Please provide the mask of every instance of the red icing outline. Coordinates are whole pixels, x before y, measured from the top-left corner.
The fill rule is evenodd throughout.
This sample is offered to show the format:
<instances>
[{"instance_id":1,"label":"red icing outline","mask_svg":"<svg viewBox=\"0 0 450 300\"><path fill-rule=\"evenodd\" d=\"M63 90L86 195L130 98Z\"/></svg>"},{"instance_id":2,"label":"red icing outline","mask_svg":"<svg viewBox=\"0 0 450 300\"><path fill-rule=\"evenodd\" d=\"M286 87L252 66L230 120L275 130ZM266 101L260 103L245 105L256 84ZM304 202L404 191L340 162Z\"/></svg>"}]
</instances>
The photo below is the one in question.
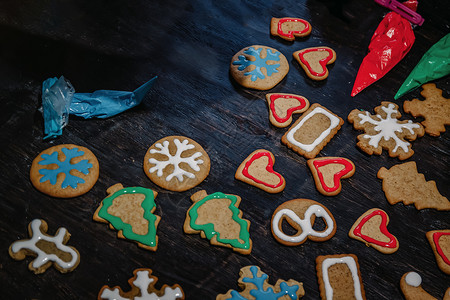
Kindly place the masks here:
<instances>
[{"instance_id":1,"label":"red icing outline","mask_svg":"<svg viewBox=\"0 0 450 300\"><path fill-rule=\"evenodd\" d=\"M311 49L307 49L298 53L299 58L303 64L307 67L310 73L315 76L323 76L326 74L327 70L326 66L327 64L333 57L334 56L332 50L327 48L318 47ZM326 51L330 54L326 58L319 60L319 63L323 69L324 70L320 73L313 71L308 61L304 59L304 54L314 51Z\"/></svg>"},{"instance_id":2,"label":"red icing outline","mask_svg":"<svg viewBox=\"0 0 450 300\"><path fill-rule=\"evenodd\" d=\"M340 179L345 175L352 171L354 169L353 164L346 159L342 158L332 158L334 159L329 159L317 160L313 161L313 164L315 168L319 178L319 180L321 184L323 189L328 193L336 191L339 188L340 184ZM319 171L319 168L325 165L331 164L334 163L344 165L344 169L334 174L333 179L334 186L332 187L328 187L325 183L324 181L322 172Z\"/></svg>"},{"instance_id":3,"label":"red icing outline","mask_svg":"<svg viewBox=\"0 0 450 300\"><path fill-rule=\"evenodd\" d=\"M294 34L302 34L310 30L310 23L302 19L292 18L283 18L278 21L278 25L277 32L280 36L283 36L289 38L294 38ZM285 23L286 22L299 22L306 26L305 27L302 31L288 31L286 34L281 28L283 23Z\"/></svg>"},{"instance_id":4,"label":"red icing outline","mask_svg":"<svg viewBox=\"0 0 450 300\"><path fill-rule=\"evenodd\" d=\"M439 242L439 238L443 235L450 235L450 233L442 232L435 232L433 235L433 240L435 244L436 248L436 249L438 253L446 264L450 265L450 259L444 254L442 249L440 246Z\"/></svg>"},{"instance_id":5,"label":"red icing outline","mask_svg":"<svg viewBox=\"0 0 450 300\"><path fill-rule=\"evenodd\" d=\"M303 97L288 95L287 95L274 94L269 97L270 99L270 111L271 109L273 115L277 122L282 123L286 122L292 115L293 111L302 109L306 106L306 102L304 98ZM287 114L285 118L282 118L277 115L275 111L275 101L280 98L285 98L283 99L292 98L297 99L301 104L301 105L290 108L287 110ZM272 98L277 97L274 99Z\"/></svg>"},{"instance_id":6,"label":"red icing outline","mask_svg":"<svg viewBox=\"0 0 450 300\"><path fill-rule=\"evenodd\" d=\"M280 187L283 183L283 177L278 173L273 170L273 161L272 157L269 152L259 152L255 154L246 162L246 163L243 170L242 169L242 174L246 177L260 184L262 184L271 188L275 188ZM263 156L267 156L269 160L268 164L266 167L266 169L269 173L274 174L281 180L278 184L274 185L269 184L260 180L259 180L248 173L248 169L253 162L257 159L262 157Z\"/></svg>"},{"instance_id":7,"label":"red icing outline","mask_svg":"<svg viewBox=\"0 0 450 300\"><path fill-rule=\"evenodd\" d=\"M387 214L384 212L380 210L376 210L371 213L363 218L360 223L356 226L353 232L354 235L360 237L370 243L372 243L383 247L390 248L396 248L397 246L397 242L395 238L392 234L388 232L387 227ZM361 231L363 225L371 218L375 216L375 215L379 215L382 217L382 221L380 225L380 230L384 235L390 239L390 241L386 243L387 242L382 242L362 234Z\"/></svg>"}]
</instances>

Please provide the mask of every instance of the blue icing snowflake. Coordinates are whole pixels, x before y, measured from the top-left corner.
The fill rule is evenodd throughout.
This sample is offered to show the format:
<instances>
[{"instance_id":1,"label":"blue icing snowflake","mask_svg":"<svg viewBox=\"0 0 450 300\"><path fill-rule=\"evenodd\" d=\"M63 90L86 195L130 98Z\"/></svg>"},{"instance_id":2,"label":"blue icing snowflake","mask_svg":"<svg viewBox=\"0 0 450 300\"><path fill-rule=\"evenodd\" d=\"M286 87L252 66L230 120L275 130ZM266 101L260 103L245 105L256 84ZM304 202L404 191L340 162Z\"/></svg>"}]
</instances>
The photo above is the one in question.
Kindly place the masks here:
<instances>
[{"instance_id":1,"label":"blue icing snowflake","mask_svg":"<svg viewBox=\"0 0 450 300\"><path fill-rule=\"evenodd\" d=\"M260 57L262 47L257 50L252 47L248 49L243 52L248 55L252 56L256 59L253 61L249 60L243 55L239 55L238 58L239 60L231 62L234 65L239 65L238 70L241 71L245 70L248 66L254 65L255 69L251 71L243 73L246 76L251 75L251 81L256 81L257 78L264 79L265 77L262 72L262 68L266 69L267 76L271 77L270 76L274 73L278 73L277 67L280 67L280 64L274 64L270 65L266 63L269 61L280 61L280 52L275 50L273 52L269 49L266 50L267 55L264 59Z\"/></svg>"},{"instance_id":2,"label":"blue icing snowflake","mask_svg":"<svg viewBox=\"0 0 450 300\"><path fill-rule=\"evenodd\" d=\"M286 282L281 282L280 287L281 291L276 294L270 286L267 290L264 290L263 286L269 275L263 273L260 277L257 274L258 270L256 266L251 266L250 268L253 278L245 277L241 280L244 282L252 283L256 288L250 291L250 295L252 295L257 300L275 300L287 295L293 300L297 299L296 291L299 289L298 285L289 286ZM231 293L232 297L227 300L247 300L236 291L234 289Z\"/></svg>"},{"instance_id":3,"label":"blue icing snowflake","mask_svg":"<svg viewBox=\"0 0 450 300\"><path fill-rule=\"evenodd\" d=\"M41 165L46 165L55 164L59 167L55 169L43 169L39 170L40 174L44 175L40 180L40 182L50 181L50 184L55 185L57 181L58 174L62 173L65 175L64 180L61 185L63 189L69 186L75 189L79 183L85 183L85 180L77 176L70 174L70 170L76 170L86 175L89 174L89 169L94 166L86 159L74 164L71 163L71 159L77 157L84 155L84 151L79 151L78 148L67 149L66 147L61 149L65 156L65 160L61 162L58 158L58 152L56 151L49 155L47 154L43 154L40 156L44 159L38 163Z\"/></svg>"}]
</instances>

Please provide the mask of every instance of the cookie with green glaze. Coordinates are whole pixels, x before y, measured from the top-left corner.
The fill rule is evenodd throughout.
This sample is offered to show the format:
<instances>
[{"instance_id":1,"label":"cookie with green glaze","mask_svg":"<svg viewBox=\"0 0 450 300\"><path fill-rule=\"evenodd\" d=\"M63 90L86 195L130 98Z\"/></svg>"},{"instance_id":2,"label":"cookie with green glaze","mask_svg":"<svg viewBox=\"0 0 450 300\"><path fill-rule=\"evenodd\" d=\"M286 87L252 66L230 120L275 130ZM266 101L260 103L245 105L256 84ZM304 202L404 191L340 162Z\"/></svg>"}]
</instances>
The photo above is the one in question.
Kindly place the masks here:
<instances>
[{"instance_id":1,"label":"cookie with green glaze","mask_svg":"<svg viewBox=\"0 0 450 300\"><path fill-rule=\"evenodd\" d=\"M212 245L227 247L231 248L235 251L242 254L250 254L252 249L252 243L249 232L250 222L242 217L242 212L238 207L241 200L240 196L226 194L218 192L208 195L204 189L190 196L194 204L188 209L184 225L184 232L188 234L200 234L202 238L208 239Z\"/></svg>"},{"instance_id":2,"label":"cookie with green glaze","mask_svg":"<svg viewBox=\"0 0 450 300\"><path fill-rule=\"evenodd\" d=\"M94 221L105 223L109 223L110 228L118 231L117 236L121 238L136 242L139 247L149 250L156 251L158 243L158 237L156 234L158 224L161 218L153 213L156 209L155 199L158 192L142 187L132 187L124 188L122 184L118 183L107 189L108 197L102 200L93 217Z\"/></svg>"}]
</instances>

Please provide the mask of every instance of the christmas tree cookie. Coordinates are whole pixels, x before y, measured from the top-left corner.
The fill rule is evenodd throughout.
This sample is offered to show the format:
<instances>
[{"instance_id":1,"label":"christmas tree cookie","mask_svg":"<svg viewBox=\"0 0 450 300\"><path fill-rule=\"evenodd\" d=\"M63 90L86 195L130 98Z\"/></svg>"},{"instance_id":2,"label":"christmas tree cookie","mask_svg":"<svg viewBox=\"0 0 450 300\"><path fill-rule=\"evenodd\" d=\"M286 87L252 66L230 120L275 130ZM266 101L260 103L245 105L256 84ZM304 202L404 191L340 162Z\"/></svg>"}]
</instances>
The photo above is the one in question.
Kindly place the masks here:
<instances>
[{"instance_id":1,"label":"christmas tree cookie","mask_svg":"<svg viewBox=\"0 0 450 300\"><path fill-rule=\"evenodd\" d=\"M157 226L160 220L160 217L152 213L156 210L155 199L158 193L150 189L139 187L131 187L125 188L119 183L107 189L108 197L102 200L93 217L93 220L105 223L109 223L109 227L118 231L118 237L136 242L138 246L151 251L156 251L158 243L158 237L156 234Z\"/></svg>"}]
</instances>

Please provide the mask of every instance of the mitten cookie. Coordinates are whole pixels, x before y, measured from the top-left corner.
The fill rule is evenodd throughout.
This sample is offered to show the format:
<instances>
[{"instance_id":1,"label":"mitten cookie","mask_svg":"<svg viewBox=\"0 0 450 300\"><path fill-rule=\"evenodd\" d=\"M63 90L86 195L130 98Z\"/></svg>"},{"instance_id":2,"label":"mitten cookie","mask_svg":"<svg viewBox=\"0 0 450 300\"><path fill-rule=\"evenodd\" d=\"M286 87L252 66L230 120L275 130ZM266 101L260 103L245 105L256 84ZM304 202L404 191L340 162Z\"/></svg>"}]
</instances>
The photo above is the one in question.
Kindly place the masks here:
<instances>
[{"instance_id":1,"label":"mitten cookie","mask_svg":"<svg viewBox=\"0 0 450 300\"><path fill-rule=\"evenodd\" d=\"M241 164L238 168L235 174L235 178L242 181L259 188L270 193L277 193L284 190L286 183L284 177L273 169L275 159L273 155L269 150L259 149L251 153Z\"/></svg>"},{"instance_id":2,"label":"mitten cookie","mask_svg":"<svg viewBox=\"0 0 450 300\"><path fill-rule=\"evenodd\" d=\"M266 99L268 103L269 109L269 119L272 124L277 127L283 128L291 124L292 120L292 115L296 113L301 113L305 111L309 108L309 101L305 97L293 94L277 93L266 93Z\"/></svg>"},{"instance_id":3,"label":"mitten cookie","mask_svg":"<svg viewBox=\"0 0 450 300\"><path fill-rule=\"evenodd\" d=\"M241 85L245 87L260 90L267 90L272 88L280 82L287 74L289 70L289 65L285 56L277 50L266 46L254 45L242 49L233 56L230 66L230 71L233 78Z\"/></svg>"},{"instance_id":4,"label":"mitten cookie","mask_svg":"<svg viewBox=\"0 0 450 300\"><path fill-rule=\"evenodd\" d=\"M252 249L252 243L249 233L250 222L242 218L242 211L238 208L241 200L239 196L226 194L218 192L208 195L204 189L190 196L193 204L187 211L184 226L184 232L188 234L200 234L202 238L207 238L212 245L227 247L231 248L235 251L242 254L250 254Z\"/></svg>"},{"instance_id":5,"label":"mitten cookie","mask_svg":"<svg viewBox=\"0 0 450 300\"><path fill-rule=\"evenodd\" d=\"M78 251L73 247L66 245L71 235L66 229L62 227L58 229L55 236L51 236L47 234L48 226L44 220L39 219L35 219L29 224L28 228L29 234L31 238L27 240L20 240L12 243L8 250L11 257L16 260L23 260L27 256L31 256L35 257L27 267L36 274L44 273L51 265L54 265L56 269L62 273L72 272L78 265L80 261L80 256Z\"/></svg>"},{"instance_id":6,"label":"mitten cookie","mask_svg":"<svg viewBox=\"0 0 450 300\"><path fill-rule=\"evenodd\" d=\"M99 164L95 155L88 149L84 147L71 144L64 144L51 147L43 151L33 160L30 172L30 178L34 187L43 193L54 197L65 198L69 198L79 196L89 191L95 184L99 175Z\"/></svg>"},{"instance_id":7,"label":"mitten cookie","mask_svg":"<svg viewBox=\"0 0 450 300\"><path fill-rule=\"evenodd\" d=\"M106 299L109 300L118 300L147 299L155 299L168 300L185 299L184 292L178 284L171 286L164 284L159 290L154 287L158 279L157 277L151 275L153 270L146 268L141 268L133 271L133 277L128 280L128 282L131 288L128 292L124 292L120 287L116 286L113 289L106 285L99 291L98 300Z\"/></svg>"},{"instance_id":8,"label":"mitten cookie","mask_svg":"<svg viewBox=\"0 0 450 300\"><path fill-rule=\"evenodd\" d=\"M382 253L389 254L396 252L399 247L398 239L387 230L387 225L389 222L389 217L385 211L377 208L374 208L367 211L356 220L348 234L352 238L364 242L368 247L370 246Z\"/></svg>"},{"instance_id":9,"label":"mitten cookie","mask_svg":"<svg viewBox=\"0 0 450 300\"><path fill-rule=\"evenodd\" d=\"M268 275L262 272L258 266L247 266L242 268L241 267L238 283L242 290L241 292L230 289L226 294L221 294L217 295L216 300L235 299L247 299L251 300L256 299L298 299L304 296L305 292L302 283L299 282L292 279L286 281L279 279L274 286L268 283Z\"/></svg>"},{"instance_id":10,"label":"mitten cookie","mask_svg":"<svg viewBox=\"0 0 450 300\"><path fill-rule=\"evenodd\" d=\"M427 232L426 235L434 254L439 268L446 274L450 275L450 229L446 229L444 230L436 230Z\"/></svg>"},{"instance_id":11,"label":"mitten cookie","mask_svg":"<svg viewBox=\"0 0 450 300\"><path fill-rule=\"evenodd\" d=\"M303 19L297 18L286 17L282 18L271 18L270 29L271 35L279 37L289 41L294 41L296 37L303 37L308 36L311 32L312 28L309 22Z\"/></svg>"},{"instance_id":12,"label":"mitten cookie","mask_svg":"<svg viewBox=\"0 0 450 300\"><path fill-rule=\"evenodd\" d=\"M450 125L450 99L444 98L442 95L442 90L438 89L434 83L423 84L421 95L426 98L423 102L417 99L413 99L412 101L405 101L403 105L404 112L412 114L415 118L419 116L426 119L420 123L424 126L426 133L432 136L439 136L441 132L445 132L445 125Z\"/></svg>"},{"instance_id":13,"label":"mitten cookie","mask_svg":"<svg viewBox=\"0 0 450 300\"><path fill-rule=\"evenodd\" d=\"M289 129L283 136L281 142L294 151L308 159L315 157L339 130L344 122L343 119L333 113L324 107L318 104L313 104Z\"/></svg>"},{"instance_id":14,"label":"mitten cookie","mask_svg":"<svg viewBox=\"0 0 450 300\"><path fill-rule=\"evenodd\" d=\"M342 254L340 255L332 255L318 256L316 259L316 269L319 282L320 295L322 300L331 299L355 299L359 300L366 299L362 280L359 268L358 260L356 256L352 254Z\"/></svg>"},{"instance_id":15,"label":"mitten cookie","mask_svg":"<svg viewBox=\"0 0 450 300\"><path fill-rule=\"evenodd\" d=\"M355 166L352 161L348 159L340 157L323 157L321 158L316 158L308 160L307 163L313 175L313 176L317 190L322 194L326 196L333 196L339 194L342 188L341 182L341 178L348 178L352 176L355 172Z\"/></svg>"},{"instance_id":16,"label":"mitten cookie","mask_svg":"<svg viewBox=\"0 0 450 300\"><path fill-rule=\"evenodd\" d=\"M285 202L276 208L272 216L271 226L273 235L276 240L281 243L288 246L296 246L302 244L308 239L317 242L325 241L331 239L334 235L337 229L335 220L332 214L325 206L315 201L307 199L295 199ZM325 224L325 228L319 232L313 229L316 217L322 218ZM286 220L296 232L294 235L289 235L284 232L282 226L283 220Z\"/></svg>"},{"instance_id":17,"label":"mitten cookie","mask_svg":"<svg viewBox=\"0 0 450 300\"><path fill-rule=\"evenodd\" d=\"M102 200L93 217L93 220L104 223L109 223L109 227L118 231L117 235L119 238L126 239L136 242L139 247L152 251L156 251L158 243L158 237L156 234L157 227L160 220L159 216L152 214L156 209L155 199L158 193L150 189L139 187L131 187L125 188L119 183L107 188L108 197Z\"/></svg>"},{"instance_id":18,"label":"mitten cookie","mask_svg":"<svg viewBox=\"0 0 450 300\"><path fill-rule=\"evenodd\" d=\"M389 169L389 170L383 167L378 171L377 176L378 178L383 180L382 187L388 201L392 205L402 202L406 205L414 204L417 209L433 208L439 210L450 210L450 201L439 193L435 181L426 181L426 180L423 174L418 173L416 164L413 160L406 163L395 165Z\"/></svg>"},{"instance_id":19,"label":"mitten cookie","mask_svg":"<svg viewBox=\"0 0 450 300\"><path fill-rule=\"evenodd\" d=\"M389 102L382 102L380 106L374 108L376 115L370 115L369 112L356 109L352 110L348 116L348 121L353 124L353 127L358 130L364 130L365 134L359 134L357 146L363 151L370 155L374 154L381 155L383 149L388 150L390 157L398 157L401 161L412 156L414 152L411 148L411 144L405 140L413 141L418 137L423 136L424 132L422 125L414 123L410 120L398 121L401 115L396 104Z\"/></svg>"},{"instance_id":20,"label":"mitten cookie","mask_svg":"<svg viewBox=\"0 0 450 300\"><path fill-rule=\"evenodd\" d=\"M326 66L335 62L336 58L336 52L332 49L328 47L311 47L294 52L293 56L304 70L309 78L316 80L323 80L327 78L329 74L328 68Z\"/></svg>"},{"instance_id":21,"label":"mitten cookie","mask_svg":"<svg viewBox=\"0 0 450 300\"><path fill-rule=\"evenodd\" d=\"M144 171L150 180L162 188L173 191L185 191L194 187L199 184L208 176L210 169L210 160L208 155L202 147L195 141L186 137L180 136L169 136L155 142L148 150L144 158Z\"/></svg>"}]
</instances>

